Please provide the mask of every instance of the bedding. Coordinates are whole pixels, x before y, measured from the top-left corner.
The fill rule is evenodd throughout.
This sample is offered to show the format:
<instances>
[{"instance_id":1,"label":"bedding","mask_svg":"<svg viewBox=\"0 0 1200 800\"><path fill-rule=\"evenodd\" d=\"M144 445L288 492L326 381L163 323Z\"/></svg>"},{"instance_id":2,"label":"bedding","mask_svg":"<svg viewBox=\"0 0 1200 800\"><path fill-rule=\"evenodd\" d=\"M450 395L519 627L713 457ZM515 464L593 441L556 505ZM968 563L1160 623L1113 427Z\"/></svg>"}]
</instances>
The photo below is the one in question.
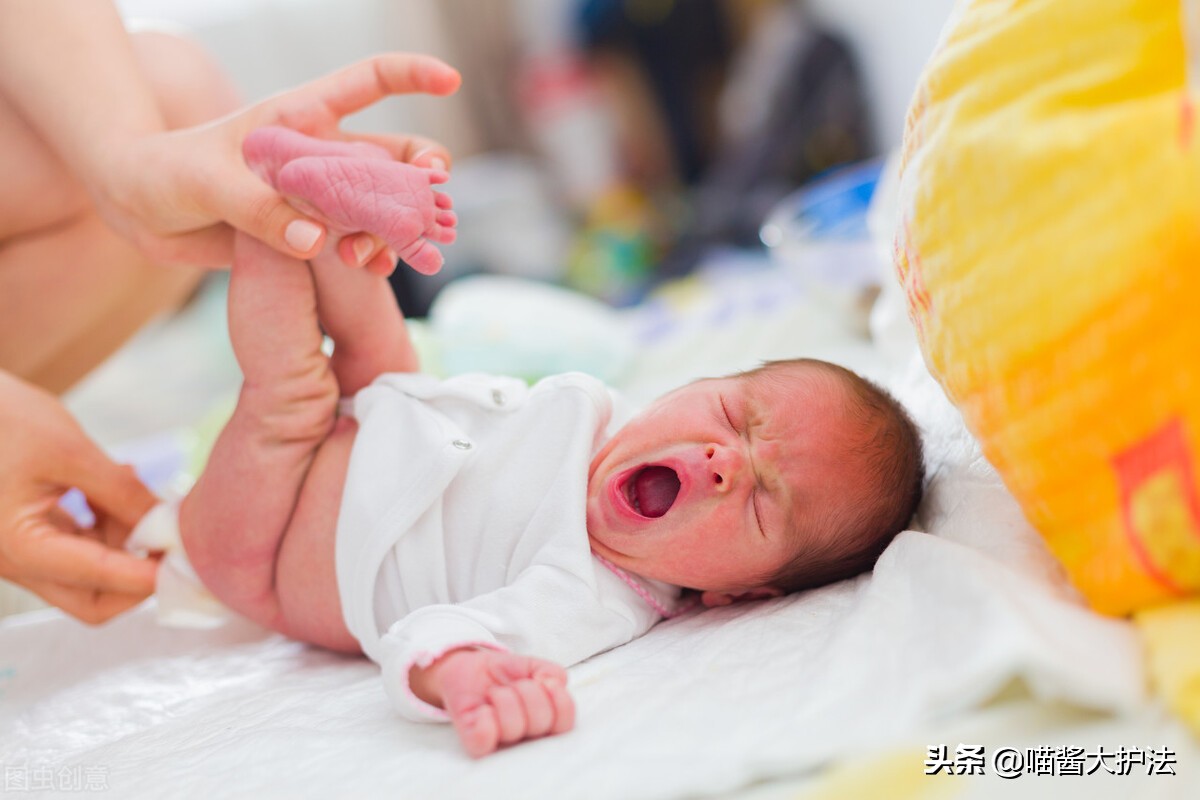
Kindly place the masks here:
<instances>
[{"instance_id":1,"label":"bedding","mask_svg":"<svg viewBox=\"0 0 1200 800\"><path fill-rule=\"evenodd\" d=\"M1174 746L1178 755L1178 780L1197 785L1196 752L1146 692L1139 638L1130 625L1089 611L928 373L914 347L897 333L881 348L830 322L788 265L765 263L701 275L621 317L638 346L621 382L629 394L640 399L695 376L754 366L758 358L804 355L834 359L888 385L909 406L926 437L931 480L916 523L887 549L873 574L785 598L693 613L661 623L644 637L571 668L569 681L579 709L577 729L565 736L524 744L474 763L461 752L450 729L405 723L390 712L374 665L293 642L236 619L209 631L159 628L151 604L100 628L88 629L51 610L0 621L0 764L28 777L37 770L89 775L123 798L317 796L642 798L816 792L832 797L903 796L904 776L920 775L929 745L967 741L1048 743L1081 730L1109 745ZM959 796L989 796L994 780L958 779ZM887 292L879 319L896 320L897 295ZM868 791L852 777L884 780ZM1056 783L1052 797L1070 796Z\"/></svg>"}]
</instances>

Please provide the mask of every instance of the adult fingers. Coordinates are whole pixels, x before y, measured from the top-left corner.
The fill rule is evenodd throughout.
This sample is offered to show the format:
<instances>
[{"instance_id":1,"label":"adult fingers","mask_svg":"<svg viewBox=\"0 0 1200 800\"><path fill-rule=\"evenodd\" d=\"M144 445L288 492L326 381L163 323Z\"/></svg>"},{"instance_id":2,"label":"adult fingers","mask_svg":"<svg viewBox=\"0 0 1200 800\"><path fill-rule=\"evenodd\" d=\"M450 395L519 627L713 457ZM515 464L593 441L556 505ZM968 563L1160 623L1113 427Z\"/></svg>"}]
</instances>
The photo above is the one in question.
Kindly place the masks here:
<instances>
[{"instance_id":1,"label":"adult fingers","mask_svg":"<svg viewBox=\"0 0 1200 800\"><path fill-rule=\"evenodd\" d=\"M398 257L395 251L391 248L387 247L366 264L365 268L373 274L383 277L388 277L394 272L397 266Z\"/></svg>"},{"instance_id":2,"label":"adult fingers","mask_svg":"<svg viewBox=\"0 0 1200 800\"><path fill-rule=\"evenodd\" d=\"M100 592L93 590L59 585L51 582L37 581L24 582L25 587L48 603L59 608L80 621L90 624L98 624L136 606L146 599L148 593L131 594L112 592Z\"/></svg>"},{"instance_id":3,"label":"adult fingers","mask_svg":"<svg viewBox=\"0 0 1200 800\"><path fill-rule=\"evenodd\" d=\"M157 566L156 562L139 558L86 537L56 530L20 538L8 544L6 554L9 561L19 565L25 580L49 582L83 590L145 596L153 591Z\"/></svg>"},{"instance_id":4,"label":"adult fingers","mask_svg":"<svg viewBox=\"0 0 1200 800\"><path fill-rule=\"evenodd\" d=\"M358 233L346 236L339 240L337 247L338 254L345 265L352 267L359 267L368 265L379 255L388 249L388 245L381 239L369 233Z\"/></svg>"},{"instance_id":5,"label":"adult fingers","mask_svg":"<svg viewBox=\"0 0 1200 800\"><path fill-rule=\"evenodd\" d=\"M270 187L247 170L231 177L217 191L216 207L230 209L228 221L233 227L246 232L282 254L302 260L314 257L320 250L327 232L324 226L299 212Z\"/></svg>"},{"instance_id":6,"label":"adult fingers","mask_svg":"<svg viewBox=\"0 0 1200 800\"><path fill-rule=\"evenodd\" d=\"M418 166L442 170L449 169L453 159L448 149L435 140L425 137L413 135L396 135L362 134L346 134L350 139L384 148L394 159Z\"/></svg>"},{"instance_id":7,"label":"adult fingers","mask_svg":"<svg viewBox=\"0 0 1200 800\"><path fill-rule=\"evenodd\" d=\"M72 452L56 464L49 478L64 487L76 487L83 493L91 507L102 510L109 516L131 529L156 502L156 498L141 481L131 467L114 463L98 446L81 431L72 445Z\"/></svg>"},{"instance_id":8,"label":"adult fingers","mask_svg":"<svg viewBox=\"0 0 1200 800\"><path fill-rule=\"evenodd\" d=\"M278 99L286 107L293 100L318 101L334 115L340 118L365 108L386 97L397 94L422 93L443 96L455 92L461 83L461 77L457 71L437 58L420 54L390 53L365 59L289 92Z\"/></svg>"}]
</instances>

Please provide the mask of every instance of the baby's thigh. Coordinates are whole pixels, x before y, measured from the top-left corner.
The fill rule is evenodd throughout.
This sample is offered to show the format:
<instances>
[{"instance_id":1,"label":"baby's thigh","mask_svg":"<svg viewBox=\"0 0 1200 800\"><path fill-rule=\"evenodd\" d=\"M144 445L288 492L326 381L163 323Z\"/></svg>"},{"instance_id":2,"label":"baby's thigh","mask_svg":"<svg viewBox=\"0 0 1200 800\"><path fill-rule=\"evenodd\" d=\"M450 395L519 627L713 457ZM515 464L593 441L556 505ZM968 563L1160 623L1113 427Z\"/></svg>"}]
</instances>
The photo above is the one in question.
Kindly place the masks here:
<instances>
[{"instance_id":1,"label":"baby's thigh","mask_svg":"<svg viewBox=\"0 0 1200 800\"><path fill-rule=\"evenodd\" d=\"M337 519L352 446L357 428L353 421L343 418L318 450L304 483L278 556L276 580L277 594L289 635L335 650L359 652L359 645L347 629L343 619L335 565Z\"/></svg>"}]
</instances>

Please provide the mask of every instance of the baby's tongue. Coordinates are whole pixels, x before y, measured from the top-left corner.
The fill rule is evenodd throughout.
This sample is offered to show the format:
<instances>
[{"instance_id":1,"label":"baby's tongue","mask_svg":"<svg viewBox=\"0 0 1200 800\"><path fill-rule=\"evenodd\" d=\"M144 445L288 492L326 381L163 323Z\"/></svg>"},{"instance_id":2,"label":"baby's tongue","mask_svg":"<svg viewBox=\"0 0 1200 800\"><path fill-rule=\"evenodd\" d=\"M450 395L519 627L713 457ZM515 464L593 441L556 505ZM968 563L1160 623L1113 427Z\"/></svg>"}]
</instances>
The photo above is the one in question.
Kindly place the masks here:
<instances>
[{"instance_id":1,"label":"baby's tongue","mask_svg":"<svg viewBox=\"0 0 1200 800\"><path fill-rule=\"evenodd\" d=\"M643 469L634 477L634 487L641 515L654 518L661 517L670 509L676 498L680 488L680 482L675 472L670 468L659 466L652 466Z\"/></svg>"}]
</instances>

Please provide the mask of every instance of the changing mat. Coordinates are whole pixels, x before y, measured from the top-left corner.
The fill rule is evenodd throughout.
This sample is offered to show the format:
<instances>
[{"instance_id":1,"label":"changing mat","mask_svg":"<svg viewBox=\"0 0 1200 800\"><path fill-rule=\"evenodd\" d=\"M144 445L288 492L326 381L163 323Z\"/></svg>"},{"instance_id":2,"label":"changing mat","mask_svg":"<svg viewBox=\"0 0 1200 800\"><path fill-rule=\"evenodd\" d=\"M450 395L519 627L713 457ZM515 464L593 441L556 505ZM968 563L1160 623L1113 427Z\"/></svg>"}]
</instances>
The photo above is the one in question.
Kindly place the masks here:
<instances>
[{"instance_id":1,"label":"changing mat","mask_svg":"<svg viewBox=\"0 0 1200 800\"><path fill-rule=\"evenodd\" d=\"M926 431L932 478L916 531L902 533L883 555L873 574L791 597L695 613L662 623L642 638L570 669L571 689L578 705L578 727L568 735L520 745L474 763L461 752L450 727L406 724L390 711L374 664L304 646L237 620L214 631L161 629L150 606L95 630L48 611L0 622L0 762L25 769L88 770L123 798L187 796L258 797L594 797L655 798L711 794L887 747L934 723L951 720L1018 682L1035 697L1118 714L1145 703L1138 641L1127 623L1099 617L1084 607L915 355L904 369L886 378Z\"/></svg>"}]
</instances>

